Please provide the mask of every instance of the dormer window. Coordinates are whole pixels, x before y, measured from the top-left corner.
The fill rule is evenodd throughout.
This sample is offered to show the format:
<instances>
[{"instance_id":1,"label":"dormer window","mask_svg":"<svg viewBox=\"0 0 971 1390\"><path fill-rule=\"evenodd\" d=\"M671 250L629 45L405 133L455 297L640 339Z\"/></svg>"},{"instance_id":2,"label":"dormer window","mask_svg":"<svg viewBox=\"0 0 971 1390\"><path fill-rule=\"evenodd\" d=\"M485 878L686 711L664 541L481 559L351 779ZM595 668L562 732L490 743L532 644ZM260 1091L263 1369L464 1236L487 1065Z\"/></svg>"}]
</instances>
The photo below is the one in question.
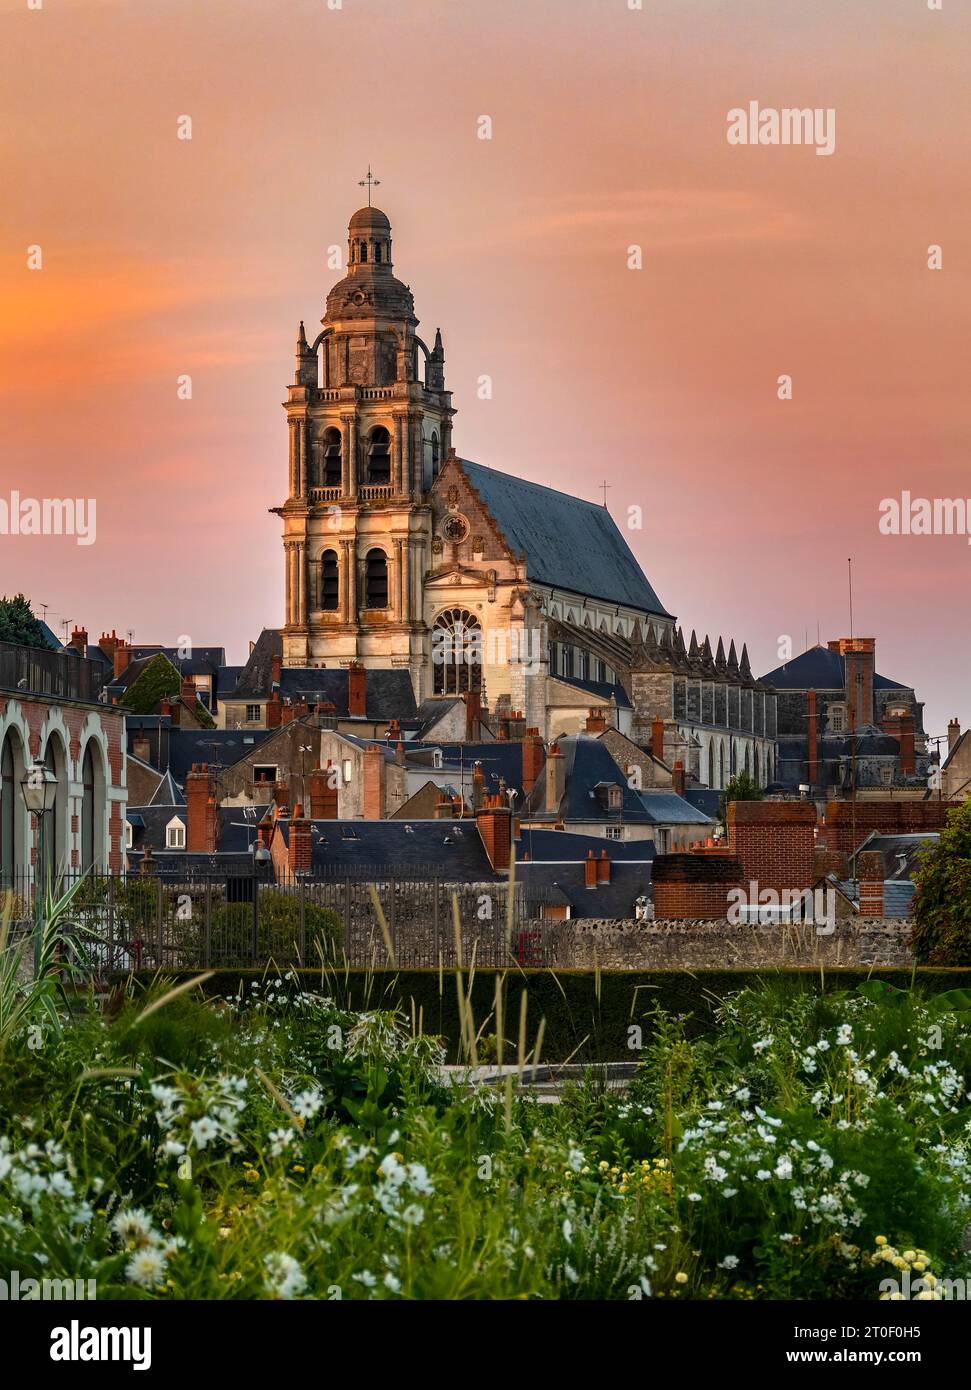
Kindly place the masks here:
<instances>
[{"instance_id":1,"label":"dormer window","mask_svg":"<svg viewBox=\"0 0 971 1390\"><path fill-rule=\"evenodd\" d=\"M186 841L185 823L178 818L174 818L166 825L166 848L172 850L185 849Z\"/></svg>"}]
</instances>

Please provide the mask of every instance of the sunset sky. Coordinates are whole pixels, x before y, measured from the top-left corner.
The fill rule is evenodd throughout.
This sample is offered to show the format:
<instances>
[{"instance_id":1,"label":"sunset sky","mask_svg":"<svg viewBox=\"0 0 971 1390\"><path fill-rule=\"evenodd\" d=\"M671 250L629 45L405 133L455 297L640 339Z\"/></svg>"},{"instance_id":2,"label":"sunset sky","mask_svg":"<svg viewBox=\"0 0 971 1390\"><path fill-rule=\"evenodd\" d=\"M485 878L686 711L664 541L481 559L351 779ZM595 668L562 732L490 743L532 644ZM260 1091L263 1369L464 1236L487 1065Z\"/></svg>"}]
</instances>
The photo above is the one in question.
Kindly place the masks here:
<instances>
[{"instance_id":1,"label":"sunset sky","mask_svg":"<svg viewBox=\"0 0 971 1390\"><path fill-rule=\"evenodd\" d=\"M381 183L373 198L392 218L396 274L412 286L425 337L442 327L458 454L599 501L604 494L619 524L639 504L645 526L626 535L663 603L686 627L747 641L756 672L773 669L784 634L795 649L848 632L846 557L854 557L854 631L877 639L877 669L916 686L930 735L971 719L968 537L881 536L879 501L898 495L971 498L967 383L970 312L968 12L958 0L776 0L567 0L290 0L42 0L0 0L2 495L95 497L98 539L0 537L0 592L24 591L51 620L133 632L136 642L223 644L238 662L262 627L282 624L284 569L277 506L287 490L286 393L298 320L317 326L332 282L326 248L343 242L369 161ZM757 100L762 107L834 108L837 138L832 158L805 147L732 147L726 140L728 110ZM643 246L644 269L627 269L629 245ZM777 399L779 375L793 376L793 400ZM929 245L943 247L943 270L927 269ZM192 401L177 398L177 377L192 375ZM493 377L493 400L476 398L480 375ZM27 247L42 248L43 270L27 270ZM181 115L192 116L192 141L176 139ZM476 138L479 116L492 117L493 139Z\"/></svg>"}]
</instances>

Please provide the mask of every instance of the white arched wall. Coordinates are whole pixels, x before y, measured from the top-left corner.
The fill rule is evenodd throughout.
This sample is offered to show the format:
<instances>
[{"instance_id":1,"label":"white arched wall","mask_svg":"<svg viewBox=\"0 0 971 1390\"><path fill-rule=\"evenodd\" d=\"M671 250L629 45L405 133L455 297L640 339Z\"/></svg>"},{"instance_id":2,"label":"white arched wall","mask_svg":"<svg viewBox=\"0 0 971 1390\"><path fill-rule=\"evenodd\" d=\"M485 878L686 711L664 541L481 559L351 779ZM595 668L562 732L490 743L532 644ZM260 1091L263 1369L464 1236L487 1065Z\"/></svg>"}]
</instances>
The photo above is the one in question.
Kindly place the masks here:
<instances>
[{"instance_id":1,"label":"white arched wall","mask_svg":"<svg viewBox=\"0 0 971 1390\"><path fill-rule=\"evenodd\" d=\"M83 768L85 755L89 743L93 743L96 749L95 832L95 860L94 867L106 871L110 863L110 835L111 801L118 799L114 793L109 801L109 791L111 787L111 770L108 741L97 715L90 715L83 727L79 742L79 751L72 790L76 805L78 818L77 845L79 863L81 847L81 803L83 796ZM122 791L121 800L126 794Z\"/></svg>"}]
</instances>

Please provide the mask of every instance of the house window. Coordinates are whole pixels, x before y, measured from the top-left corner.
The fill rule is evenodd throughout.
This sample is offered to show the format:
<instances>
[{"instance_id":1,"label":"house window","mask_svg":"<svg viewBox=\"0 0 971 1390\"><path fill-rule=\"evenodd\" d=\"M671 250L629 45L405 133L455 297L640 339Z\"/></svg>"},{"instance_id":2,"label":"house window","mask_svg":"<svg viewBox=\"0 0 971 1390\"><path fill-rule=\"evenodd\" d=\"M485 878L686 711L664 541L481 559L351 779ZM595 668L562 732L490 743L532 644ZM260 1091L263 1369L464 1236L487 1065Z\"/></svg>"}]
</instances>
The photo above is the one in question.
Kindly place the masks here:
<instances>
[{"instance_id":1,"label":"house window","mask_svg":"<svg viewBox=\"0 0 971 1390\"><path fill-rule=\"evenodd\" d=\"M671 835L668 829L659 828L655 832L655 843L657 853L662 854L669 853Z\"/></svg>"},{"instance_id":2,"label":"house window","mask_svg":"<svg viewBox=\"0 0 971 1390\"><path fill-rule=\"evenodd\" d=\"M605 838L609 840L622 840L624 837L624 828L620 826L607 826L605 829Z\"/></svg>"},{"instance_id":3,"label":"house window","mask_svg":"<svg viewBox=\"0 0 971 1390\"><path fill-rule=\"evenodd\" d=\"M344 759L342 762L342 776L344 784L347 785L352 781L352 763L351 759Z\"/></svg>"},{"instance_id":4,"label":"house window","mask_svg":"<svg viewBox=\"0 0 971 1390\"><path fill-rule=\"evenodd\" d=\"M130 822L126 820L125 825L125 848L130 850L133 846L133 828Z\"/></svg>"},{"instance_id":5,"label":"house window","mask_svg":"<svg viewBox=\"0 0 971 1390\"><path fill-rule=\"evenodd\" d=\"M166 849L185 849L185 824L178 820L174 820L167 825L166 830Z\"/></svg>"},{"instance_id":6,"label":"house window","mask_svg":"<svg viewBox=\"0 0 971 1390\"><path fill-rule=\"evenodd\" d=\"M260 722L262 713L260 704L246 704L246 722Z\"/></svg>"},{"instance_id":7,"label":"house window","mask_svg":"<svg viewBox=\"0 0 971 1390\"><path fill-rule=\"evenodd\" d=\"M388 584L387 557L383 551L375 548L367 553L365 565L365 608L370 609L383 609L388 607Z\"/></svg>"},{"instance_id":8,"label":"house window","mask_svg":"<svg viewBox=\"0 0 971 1390\"><path fill-rule=\"evenodd\" d=\"M622 805L622 792L620 788L616 786L610 786L608 789L608 809L612 811L621 809Z\"/></svg>"},{"instance_id":9,"label":"house window","mask_svg":"<svg viewBox=\"0 0 971 1390\"><path fill-rule=\"evenodd\" d=\"M276 765L254 765L253 774L253 780L257 783L268 783L275 784L278 770Z\"/></svg>"},{"instance_id":10,"label":"house window","mask_svg":"<svg viewBox=\"0 0 971 1390\"><path fill-rule=\"evenodd\" d=\"M845 727L845 713L843 707L839 706L833 706L830 710L830 715L831 727L834 732L842 732Z\"/></svg>"},{"instance_id":11,"label":"house window","mask_svg":"<svg viewBox=\"0 0 971 1390\"><path fill-rule=\"evenodd\" d=\"M336 611L339 606L339 579L338 556L336 550L328 550L323 553L321 565L321 608L325 611Z\"/></svg>"}]
</instances>

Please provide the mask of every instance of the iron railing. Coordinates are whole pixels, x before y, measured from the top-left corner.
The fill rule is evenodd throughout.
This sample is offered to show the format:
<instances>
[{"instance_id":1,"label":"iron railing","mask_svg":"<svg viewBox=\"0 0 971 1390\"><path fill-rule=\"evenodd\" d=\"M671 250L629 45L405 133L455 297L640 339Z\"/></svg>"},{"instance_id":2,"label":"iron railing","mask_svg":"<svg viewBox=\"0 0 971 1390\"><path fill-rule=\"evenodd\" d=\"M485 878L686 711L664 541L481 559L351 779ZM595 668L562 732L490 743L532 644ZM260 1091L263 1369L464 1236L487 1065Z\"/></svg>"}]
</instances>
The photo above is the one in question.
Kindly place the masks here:
<instances>
[{"instance_id":1,"label":"iron railing","mask_svg":"<svg viewBox=\"0 0 971 1390\"><path fill-rule=\"evenodd\" d=\"M97 702L100 692L100 668L96 662L48 649L29 647L0 641L0 688L26 695L34 694L86 702Z\"/></svg>"},{"instance_id":2,"label":"iron railing","mask_svg":"<svg viewBox=\"0 0 971 1390\"><path fill-rule=\"evenodd\" d=\"M133 969L163 970L319 966L322 962L363 966L413 968L540 966L554 965L553 936L556 924L541 917L548 895L514 883L455 884L412 870L385 874L364 868L316 879L298 875L282 882L254 878L253 873L200 869L145 875L84 874L67 916L66 933L74 929L99 977ZM0 878L0 896L12 898L12 923L16 936L32 930L34 883L25 872Z\"/></svg>"}]
</instances>

